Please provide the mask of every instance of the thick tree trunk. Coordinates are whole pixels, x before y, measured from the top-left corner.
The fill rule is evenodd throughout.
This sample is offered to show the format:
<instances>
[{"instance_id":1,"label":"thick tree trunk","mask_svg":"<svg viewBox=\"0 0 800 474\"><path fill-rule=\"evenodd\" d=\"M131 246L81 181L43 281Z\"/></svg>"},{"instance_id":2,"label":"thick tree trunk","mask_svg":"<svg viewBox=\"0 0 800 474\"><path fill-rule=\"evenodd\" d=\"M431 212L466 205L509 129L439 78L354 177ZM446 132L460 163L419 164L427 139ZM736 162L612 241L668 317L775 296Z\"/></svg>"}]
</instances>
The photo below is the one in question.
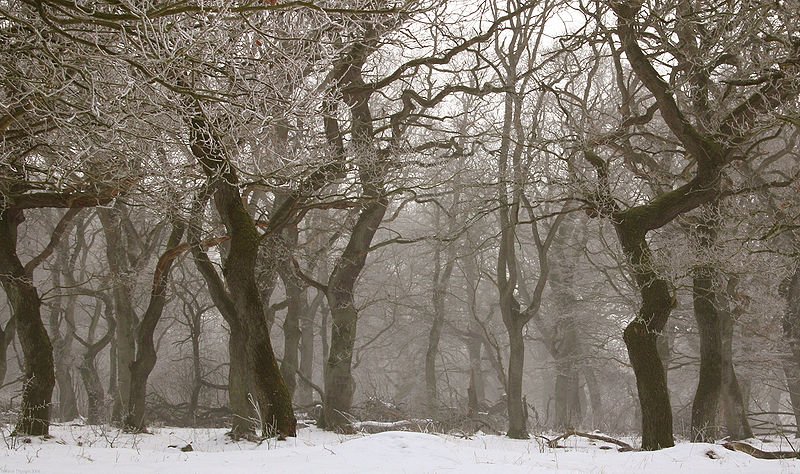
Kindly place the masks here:
<instances>
[{"instance_id":1,"label":"thick tree trunk","mask_svg":"<svg viewBox=\"0 0 800 474\"><path fill-rule=\"evenodd\" d=\"M254 408L248 398L250 391L248 379L247 361L243 330L231 327L229 341L229 367L228 390L230 407L233 415L232 424L232 431L234 437L253 432L254 428L252 421L254 414Z\"/></svg>"},{"instance_id":2,"label":"thick tree trunk","mask_svg":"<svg viewBox=\"0 0 800 474\"><path fill-rule=\"evenodd\" d=\"M698 383L692 407L691 435L692 441L711 442L719 438L719 426L717 419L720 396L722 392L722 335L719 312L717 307L716 288L718 284L718 271L708 264L703 264L693 269L693 306L700 339L700 366ZM711 229L701 230L701 248L710 249Z\"/></svg>"},{"instance_id":3,"label":"thick tree trunk","mask_svg":"<svg viewBox=\"0 0 800 474\"><path fill-rule=\"evenodd\" d=\"M616 225L618 235L624 251L628 257L633 275L640 290L641 306L637 317L625 327L623 336L636 379L642 419L642 450L654 450L674 446L672 431L672 415L668 389L666 381L666 372L659 355L657 339L662 332L675 303L668 283L657 275L654 269L650 250L644 233L635 228L635 223L623 222Z\"/></svg>"},{"instance_id":4,"label":"thick tree trunk","mask_svg":"<svg viewBox=\"0 0 800 474\"><path fill-rule=\"evenodd\" d=\"M0 277L0 281L6 292L16 323L16 329L25 360L23 393L20 417L15 429L17 434L40 435L47 435L49 430L51 401L55 382L53 351L52 346L41 317L40 298L30 276L26 274L23 266L17 255L17 228L24 219L23 211L12 208L0 209Z\"/></svg>"},{"instance_id":5,"label":"thick tree trunk","mask_svg":"<svg viewBox=\"0 0 800 474\"><path fill-rule=\"evenodd\" d=\"M692 430L691 437L693 441L707 442L719 439L719 427L717 420L720 397L722 393L722 327L720 321L720 300L716 295L721 282L719 272L709 260L713 254L718 215L716 205L710 205L706 211L712 215L703 216L703 220L697 227L696 231L701 263L692 270L692 299L694 306L694 315L700 337L700 371L692 409Z\"/></svg>"},{"instance_id":6,"label":"thick tree trunk","mask_svg":"<svg viewBox=\"0 0 800 474\"><path fill-rule=\"evenodd\" d=\"M555 425L557 430L574 429L580 424L583 413L580 394L579 375L576 362L573 357L567 357L556 361L555 402Z\"/></svg>"}]
</instances>

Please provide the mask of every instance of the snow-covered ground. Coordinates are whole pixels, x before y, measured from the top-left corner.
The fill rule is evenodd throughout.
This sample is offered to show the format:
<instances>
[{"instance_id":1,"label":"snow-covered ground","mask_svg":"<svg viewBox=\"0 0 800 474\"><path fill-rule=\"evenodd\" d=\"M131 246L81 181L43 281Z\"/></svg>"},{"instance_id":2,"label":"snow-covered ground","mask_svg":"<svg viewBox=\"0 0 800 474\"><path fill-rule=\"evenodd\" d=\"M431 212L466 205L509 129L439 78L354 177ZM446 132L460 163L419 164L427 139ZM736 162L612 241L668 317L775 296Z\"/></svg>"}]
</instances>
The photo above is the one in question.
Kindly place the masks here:
<instances>
[{"instance_id":1,"label":"snow-covered ground","mask_svg":"<svg viewBox=\"0 0 800 474\"><path fill-rule=\"evenodd\" d=\"M743 453L728 451L719 445L681 443L676 447L655 452L617 452L615 446L571 437L562 443L566 448L549 449L541 438L522 441L480 434L465 438L455 436L396 431L370 435L339 435L312 428L302 428L297 438L286 441L266 441L259 445L251 442L233 443L226 439L222 429L154 428L153 434L135 435L121 433L115 429L83 426L57 425L52 428L53 439L16 439L4 436L5 446L0 445L0 473L114 473L256 473L457 473L500 473L505 474L555 472L594 473L800 473L800 460L759 460ZM775 442L756 445L766 450L792 450L787 441L780 442L776 437ZM191 443L192 452L180 451Z\"/></svg>"}]
</instances>

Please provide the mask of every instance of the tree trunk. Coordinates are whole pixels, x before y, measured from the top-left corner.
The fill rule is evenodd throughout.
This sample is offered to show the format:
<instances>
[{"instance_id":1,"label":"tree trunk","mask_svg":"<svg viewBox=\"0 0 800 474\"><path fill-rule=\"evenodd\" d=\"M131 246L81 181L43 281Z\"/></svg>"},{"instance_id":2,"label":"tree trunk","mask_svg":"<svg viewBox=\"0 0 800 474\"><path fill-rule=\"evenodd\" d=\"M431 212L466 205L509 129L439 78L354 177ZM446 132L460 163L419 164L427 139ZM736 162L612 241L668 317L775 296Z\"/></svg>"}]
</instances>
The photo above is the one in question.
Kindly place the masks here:
<instances>
[{"instance_id":1,"label":"tree trunk","mask_svg":"<svg viewBox=\"0 0 800 474\"><path fill-rule=\"evenodd\" d=\"M30 276L26 274L23 266L17 255L17 228L24 219L23 211L12 208L0 209L0 277L0 281L6 292L16 323L16 329L25 360L23 393L20 417L15 429L17 434L38 435L47 435L49 431L51 402L55 381L53 349L41 317L40 298Z\"/></svg>"},{"instance_id":2,"label":"tree trunk","mask_svg":"<svg viewBox=\"0 0 800 474\"><path fill-rule=\"evenodd\" d=\"M481 406L485 401L485 385L483 375L481 356L482 342L482 338L479 333L480 329L474 327L476 325L473 321L470 325L470 335L466 341L466 348L469 356L470 366L470 373L468 395L469 393L469 404L468 408L469 412L472 416L476 415L480 410Z\"/></svg>"},{"instance_id":3,"label":"tree trunk","mask_svg":"<svg viewBox=\"0 0 800 474\"><path fill-rule=\"evenodd\" d=\"M13 314L9 319L4 328L0 329L0 387L5 382L8 366L8 349L13 341L16 331L16 326Z\"/></svg>"},{"instance_id":4,"label":"tree trunk","mask_svg":"<svg viewBox=\"0 0 800 474\"><path fill-rule=\"evenodd\" d=\"M445 294L447 281L442 281L441 254L441 249L437 246L434 252L433 309L433 320L428 335L428 343L425 358L425 369L424 369L426 393L426 408L429 414L434 414L437 407L438 396L436 378L436 361L439 352L438 347L445 318Z\"/></svg>"},{"instance_id":5,"label":"tree trunk","mask_svg":"<svg viewBox=\"0 0 800 474\"><path fill-rule=\"evenodd\" d=\"M124 421L125 429L134 432L146 432L146 422L145 418L147 387L148 379L157 361L157 354L154 339L154 335L157 325L160 320L166 305L166 287L172 265L177 254L170 254L178 245L182 239L185 226L180 222L175 222L167 243L167 249L159 259L155 268L149 304L136 329L136 353L135 358L130 365L130 390L128 394L128 405L129 409Z\"/></svg>"},{"instance_id":6,"label":"tree trunk","mask_svg":"<svg viewBox=\"0 0 800 474\"><path fill-rule=\"evenodd\" d=\"M524 325L514 324L506 325L509 336L509 357L507 383L507 398L509 422L509 427L507 437L515 439L528 439L526 408L523 401L522 388L525 350L523 335L523 329Z\"/></svg>"},{"instance_id":7,"label":"tree trunk","mask_svg":"<svg viewBox=\"0 0 800 474\"><path fill-rule=\"evenodd\" d=\"M297 381L296 373L299 366L299 349L301 338L300 321L306 315L308 303L305 288L300 279L295 273L290 260L285 260L280 263L279 273L285 289L287 302L287 312L283 323L284 343L284 352L281 364L281 372L287 386L290 396L294 397ZM297 225L290 225L283 231L288 253L297 246L299 234Z\"/></svg>"},{"instance_id":8,"label":"tree trunk","mask_svg":"<svg viewBox=\"0 0 800 474\"><path fill-rule=\"evenodd\" d=\"M719 311L721 338L721 362L722 366L721 383L721 398L727 434L730 439L739 440L754 437L747 415L747 399L743 395L735 371L733 360L733 347L732 347L734 327L735 301L735 289L739 279L735 277L730 277L727 285L727 289L718 293L720 297Z\"/></svg>"},{"instance_id":9,"label":"tree trunk","mask_svg":"<svg viewBox=\"0 0 800 474\"><path fill-rule=\"evenodd\" d=\"M800 437L800 267L798 267L793 274L782 286L782 292L785 296L786 302L786 307L783 318L783 335L789 350L783 362L783 366L796 425L796 435Z\"/></svg>"},{"instance_id":10,"label":"tree trunk","mask_svg":"<svg viewBox=\"0 0 800 474\"><path fill-rule=\"evenodd\" d=\"M712 442L719 438L717 415L722 385L722 368L721 353L722 347L720 326L718 314L715 306L713 269L706 267L694 269L693 289L694 312L700 339L700 366L698 383L692 407L691 440L701 442Z\"/></svg>"},{"instance_id":11,"label":"tree trunk","mask_svg":"<svg viewBox=\"0 0 800 474\"><path fill-rule=\"evenodd\" d=\"M313 401L313 390L310 384L304 380L313 381L315 332L315 320L316 314L325 295L318 291L311 304L306 307L306 311L301 320L300 363L300 373L304 376L299 382L296 391L295 399L297 404L302 407L308 407L312 405Z\"/></svg>"},{"instance_id":12,"label":"tree trunk","mask_svg":"<svg viewBox=\"0 0 800 474\"><path fill-rule=\"evenodd\" d=\"M556 381L555 388L556 410L556 430L560 431L577 428L580 424L583 414L580 392L580 387L576 357L577 343L569 347L570 339L565 339L562 343L562 352L559 352L560 357L556 359ZM566 324L573 324L571 321ZM571 339L576 342L574 338Z\"/></svg>"},{"instance_id":13,"label":"tree trunk","mask_svg":"<svg viewBox=\"0 0 800 474\"><path fill-rule=\"evenodd\" d=\"M245 207L238 186L238 178L212 128L208 123L199 104L191 103L194 113L187 121L190 137L190 149L203 167L216 207L229 235L229 249L223 263L223 276L227 285L222 285L216 272L206 256L200 256L198 238L190 238L198 267L209 285L214 287L212 297L231 328L231 344L241 342L241 347L231 348L232 376L238 376L233 367L234 359L244 358L245 378L249 384L251 403L261 427L261 435L265 437L275 434L280 438L296 435L296 425L291 398L274 353L265 316L265 309L257 282L256 269L262 238L254 220ZM280 207L272 218L267 232L284 224L280 222L284 207ZM231 392L232 402L239 397Z\"/></svg>"},{"instance_id":14,"label":"tree trunk","mask_svg":"<svg viewBox=\"0 0 800 474\"><path fill-rule=\"evenodd\" d=\"M636 379L642 419L642 450L654 450L674 446L672 431L672 415L666 378L666 372L659 355L657 339L663 330L675 302L668 283L657 275L653 267L651 252L644 233L637 230L634 223L624 221L615 225L622 247L630 262L633 275L640 291L641 305L638 315L625 329L623 336Z\"/></svg>"},{"instance_id":15,"label":"tree trunk","mask_svg":"<svg viewBox=\"0 0 800 474\"><path fill-rule=\"evenodd\" d=\"M234 437L255 431L252 421L254 409L248 397L250 390L248 379L247 361L243 330L231 327L229 339L229 373L228 384L229 402L232 413L232 432Z\"/></svg>"},{"instance_id":16,"label":"tree trunk","mask_svg":"<svg viewBox=\"0 0 800 474\"><path fill-rule=\"evenodd\" d=\"M603 430L601 422L604 412L600 387L592 367L584 365L583 372L589 394L590 405L592 414L590 428Z\"/></svg>"},{"instance_id":17,"label":"tree trunk","mask_svg":"<svg viewBox=\"0 0 800 474\"><path fill-rule=\"evenodd\" d=\"M117 323L116 330L116 389L112 394L114 401L112 412L112 421L123 423L128 414L129 408L129 395L131 391L131 375L130 368L135 358L135 329L138 319L133 308L130 285L130 271L121 221L121 205L116 205L113 209L99 208L98 213L104 232L106 240L106 257L113 280L112 292L114 301L114 312Z\"/></svg>"}]
</instances>

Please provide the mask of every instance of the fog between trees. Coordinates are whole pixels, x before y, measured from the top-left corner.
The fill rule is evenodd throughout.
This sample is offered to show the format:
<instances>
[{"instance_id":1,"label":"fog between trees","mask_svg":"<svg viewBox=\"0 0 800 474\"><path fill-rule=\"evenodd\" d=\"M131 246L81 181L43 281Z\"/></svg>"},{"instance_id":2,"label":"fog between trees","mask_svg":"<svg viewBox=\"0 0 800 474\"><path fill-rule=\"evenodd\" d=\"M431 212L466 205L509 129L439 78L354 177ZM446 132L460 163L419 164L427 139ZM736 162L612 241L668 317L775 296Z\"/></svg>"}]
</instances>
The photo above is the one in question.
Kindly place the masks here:
<instances>
[{"instance_id":1,"label":"fog between trees","mask_svg":"<svg viewBox=\"0 0 800 474\"><path fill-rule=\"evenodd\" d=\"M396 1L95 2L0 0L0 243L2 399L20 434L47 435L50 422L85 417L89 424L112 422L138 432L156 423L230 426L232 437L295 436L299 416L329 430L351 432L359 421L407 421L446 431L501 431L517 439L546 429L641 433L642 449L669 448L677 435L697 441L796 430L800 424L800 272L798 268L800 35L797 2L744 2Z\"/></svg>"}]
</instances>

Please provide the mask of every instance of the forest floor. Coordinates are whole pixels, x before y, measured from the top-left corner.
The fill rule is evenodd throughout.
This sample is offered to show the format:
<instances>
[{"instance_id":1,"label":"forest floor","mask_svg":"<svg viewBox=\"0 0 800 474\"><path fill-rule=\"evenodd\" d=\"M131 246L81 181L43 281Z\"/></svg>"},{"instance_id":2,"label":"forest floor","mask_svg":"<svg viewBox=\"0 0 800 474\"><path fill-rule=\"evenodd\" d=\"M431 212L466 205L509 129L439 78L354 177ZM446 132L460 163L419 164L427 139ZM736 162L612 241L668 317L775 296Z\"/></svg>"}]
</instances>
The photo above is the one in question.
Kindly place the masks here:
<instances>
[{"instance_id":1,"label":"forest floor","mask_svg":"<svg viewBox=\"0 0 800 474\"><path fill-rule=\"evenodd\" d=\"M499 436L478 434L467 437L396 431L367 435L337 435L312 427L300 429L298 437L283 441L268 440L259 444L251 442L230 442L223 429L154 428L152 434L125 434L113 428L64 424L51 427L52 439L10 438L6 426L0 446L0 473L114 473L240 473L259 472L282 473L458 473L500 473L505 474L555 472L594 473L800 473L800 459L785 460L760 460L743 453L726 450L722 445L679 443L676 447L655 452L618 452L616 446L604 442L572 437L561 441L562 448L549 448L545 439L513 440ZM775 438L770 442L750 440L752 444L764 450L789 450L800 445L800 440ZM636 446L636 439L625 440Z\"/></svg>"}]
</instances>

